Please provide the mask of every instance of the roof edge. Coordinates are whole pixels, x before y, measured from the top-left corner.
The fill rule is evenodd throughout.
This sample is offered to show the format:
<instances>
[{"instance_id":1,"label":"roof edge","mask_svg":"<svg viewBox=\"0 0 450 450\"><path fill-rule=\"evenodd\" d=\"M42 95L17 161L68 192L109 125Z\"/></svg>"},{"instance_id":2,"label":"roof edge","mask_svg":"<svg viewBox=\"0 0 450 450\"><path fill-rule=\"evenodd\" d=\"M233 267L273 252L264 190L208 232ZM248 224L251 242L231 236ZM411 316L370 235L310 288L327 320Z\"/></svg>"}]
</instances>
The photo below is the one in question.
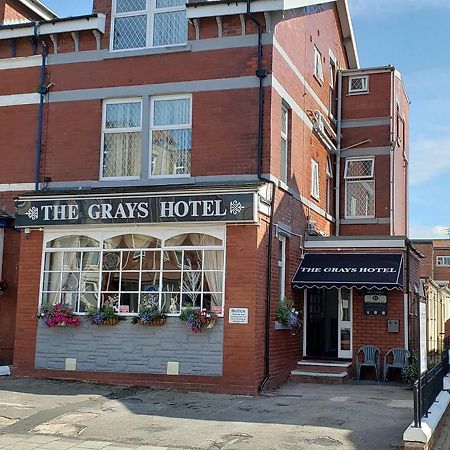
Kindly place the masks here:
<instances>
[{"instance_id":1,"label":"roof edge","mask_svg":"<svg viewBox=\"0 0 450 450\"><path fill-rule=\"evenodd\" d=\"M19 0L19 2L40 16L43 20L47 20L56 19L60 17L51 9L45 5L45 4L38 0Z\"/></svg>"}]
</instances>

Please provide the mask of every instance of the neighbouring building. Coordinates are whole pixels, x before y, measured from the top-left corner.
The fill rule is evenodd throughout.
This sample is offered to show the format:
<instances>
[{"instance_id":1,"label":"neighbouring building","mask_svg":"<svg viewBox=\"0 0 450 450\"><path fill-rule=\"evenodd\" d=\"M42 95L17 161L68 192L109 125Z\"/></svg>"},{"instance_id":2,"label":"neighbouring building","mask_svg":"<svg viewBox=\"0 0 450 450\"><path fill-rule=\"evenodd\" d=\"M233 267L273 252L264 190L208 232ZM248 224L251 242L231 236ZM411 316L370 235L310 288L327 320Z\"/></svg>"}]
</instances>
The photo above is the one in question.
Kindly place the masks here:
<instances>
[{"instance_id":1,"label":"neighbouring building","mask_svg":"<svg viewBox=\"0 0 450 450\"><path fill-rule=\"evenodd\" d=\"M421 280L423 285L424 299L426 312L425 316L426 326L424 326L425 334L427 343L426 348L426 353L430 362L433 362L439 358L446 345L445 340L450 341L450 291L449 287L450 281L450 240L446 239L414 239L413 244L423 255L421 262Z\"/></svg>"},{"instance_id":2,"label":"neighbouring building","mask_svg":"<svg viewBox=\"0 0 450 450\"><path fill-rule=\"evenodd\" d=\"M0 122L10 139L1 147L0 206L11 212L15 199L15 226L5 234L3 273L10 301L1 309L15 326L13 370L18 375L76 379L254 394L266 387L278 385L292 375L306 379L316 376L311 360L341 361L346 379L355 362L357 350L364 345L377 345L383 354L392 347L414 348L420 256L407 240L408 101L399 72L393 66L360 69L347 0L323 1L299 0L290 3L199 1L94 0L93 15L0 25ZM82 318L89 305L98 306L109 300L126 320L107 328L84 323L80 328L47 328L33 316L40 305L69 303ZM220 316L214 328L195 336L178 318L185 305L210 308ZM297 336L275 324L276 308L283 297L293 299L303 317L303 326ZM130 323L150 294L168 314L167 323L161 327L144 327ZM13 330L0 331L6 343Z\"/></svg>"}]
</instances>

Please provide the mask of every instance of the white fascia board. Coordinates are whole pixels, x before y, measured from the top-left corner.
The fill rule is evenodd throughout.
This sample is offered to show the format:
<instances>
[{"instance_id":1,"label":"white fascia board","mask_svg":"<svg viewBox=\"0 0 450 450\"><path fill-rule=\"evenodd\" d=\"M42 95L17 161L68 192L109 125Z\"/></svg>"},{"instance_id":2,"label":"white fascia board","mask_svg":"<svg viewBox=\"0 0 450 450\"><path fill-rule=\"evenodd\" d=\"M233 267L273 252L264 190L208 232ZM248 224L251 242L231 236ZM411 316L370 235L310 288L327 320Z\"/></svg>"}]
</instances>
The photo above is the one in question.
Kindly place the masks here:
<instances>
[{"instance_id":1,"label":"white fascia board","mask_svg":"<svg viewBox=\"0 0 450 450\"><path fill-rule=\"evenodd\" d=\"M352 69L356 69L360 67L359 58L356 43L348 2L347 0L336 0L337 4L337 8L339 16L341 27L344 39L344 43L346 50L349 66Z\"/></svg>"},{"instance_id":2,"label":"white fascia board","mask_svg":"<svg viewBox=\"0 0 450 450\"><path fill-rule=\"evenodd\" d=\"M98 14L98 17L83 18L60 22L55 22L43 23L40 27L40 34L49 34L71 32L91 30L97 30L103 33L105 32L106 16L103 14Z\"/></svg>"},{"instance_id":3,"label":"white fascia board","mask_svg":"<svg viewBox=\"0 0 450 450\"><path fill-rule=\"evenodd\" d=\"M213 1L209 2L208 1L200 4L187 4L187 18L190 19L206 17L222 16L244 14L247 12L247 3L242 1L238 3L221 3ZM251 2L251 13L289 10L303 7L333 2L337 0L260 0Z\"/></svg>"},{"instance_id":4,"label":"white fascia board","mask_svg":"<svg viewBox=\"0 0 450 450\"><path fill-rule=\"evenodd\" d=\"M58 17L56 13L55 13L47 7L40 2L36 1L35 2L28 0L20 0L21 3L29 9L37 14L44 20L50 20L54 19Z\"/></svg>"},{"instance_id":5,"label":"white fascia board","mask_svg":"<svg viewBox=\"0 0 450 450\"><path fill-rule=\"evenodd\" d=\"M304 243L304 247L309 249L348 248L398 248L403 249L407 247L404 239L388 240L390 239L352 239L338 240L330 238L331 239L317 240L306 240Z\"/></svg>"},{"instance_id":6,"label":"white fascia board","mask_svg":"<svg viewBox=\"0 0 450 450\"><path fill-rule=\"evenodd\" d=\"M97 30L102 33L105 33L106 17L104 14L98 14L97 17L76 18L72 20L68 20L51 22L44 22L39 25L39 35L46 35L58 33L66 33L81 31ZM0 30L0 40L34 36L34 23L30 23L30 26L13 27Z\"/></svg>"}]
</instances>

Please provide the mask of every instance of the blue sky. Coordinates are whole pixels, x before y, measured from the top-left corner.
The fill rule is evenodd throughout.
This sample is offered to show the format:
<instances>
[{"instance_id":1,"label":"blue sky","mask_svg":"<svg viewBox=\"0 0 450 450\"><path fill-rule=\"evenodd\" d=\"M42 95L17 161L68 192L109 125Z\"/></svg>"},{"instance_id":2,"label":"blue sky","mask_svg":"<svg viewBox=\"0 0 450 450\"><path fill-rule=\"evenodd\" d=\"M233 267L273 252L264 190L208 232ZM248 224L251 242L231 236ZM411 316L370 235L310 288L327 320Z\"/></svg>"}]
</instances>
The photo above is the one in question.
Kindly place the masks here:
<instances>
[{"instance_id":1,"label":"blue sky","mask_svg":"<svg viewBox=\"0 0 450 450\"><path fill-rule=\"evenodd\" d=\"M349 0L360 59L361 66L395 65L401 71L411 102L410 144L410 237L417 238L435 237L440 238L447 238L446 228L450 227L450 204L444 200L450 193L449 185L450 165L450 84L450 59L447 55L450 38L450 0ZM90 13L92 9L92 0L69 1L65 0L44 0L45 3L61 16Z\"/></svg>"}]
</instances>

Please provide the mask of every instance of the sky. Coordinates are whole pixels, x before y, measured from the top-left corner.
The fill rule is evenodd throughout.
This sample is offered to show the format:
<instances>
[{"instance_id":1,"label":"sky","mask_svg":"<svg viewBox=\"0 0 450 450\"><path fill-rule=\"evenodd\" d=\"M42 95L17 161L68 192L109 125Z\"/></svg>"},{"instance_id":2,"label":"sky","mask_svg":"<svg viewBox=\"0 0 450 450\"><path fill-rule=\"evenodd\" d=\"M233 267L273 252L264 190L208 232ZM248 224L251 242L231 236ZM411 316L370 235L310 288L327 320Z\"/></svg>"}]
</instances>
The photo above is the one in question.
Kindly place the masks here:
<instances>
[{"instance_id":1,"label":"sky","mask_svg":"<svg viewBox=\"0 0 450 450\"><path fill-rule=\"evenodd\" d=\"M411 103L410 140L410 188L409 192L410 208L410 228L409 237L414 238L447 238L450 225L450 201L446 202L445 198L450 194L450 60L447 56L450 39L450 0L348 0L351 12L361 67L393 65L401 72ZM92 9L92 0L43 0L46 4L61 16L77 15L90 13Z\"/></svg>"}]
</instances>

